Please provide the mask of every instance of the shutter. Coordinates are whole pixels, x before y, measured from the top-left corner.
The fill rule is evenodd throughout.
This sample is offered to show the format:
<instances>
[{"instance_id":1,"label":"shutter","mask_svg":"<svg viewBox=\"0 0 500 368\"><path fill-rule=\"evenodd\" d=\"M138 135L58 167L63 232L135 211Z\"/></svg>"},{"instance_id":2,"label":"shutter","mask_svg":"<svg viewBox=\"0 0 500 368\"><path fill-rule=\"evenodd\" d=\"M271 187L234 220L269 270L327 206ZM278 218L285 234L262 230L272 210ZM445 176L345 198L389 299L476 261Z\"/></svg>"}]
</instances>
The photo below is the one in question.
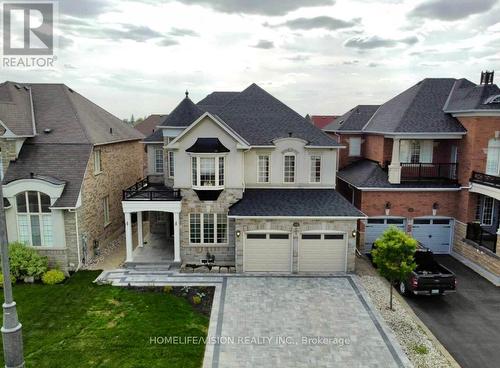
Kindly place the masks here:
<instances>
[{"instance_id":1,"label":"shutter","mask_svg":"<svg viewBox=\"0 0 500 368\"><path fill-rule=\"evenodd\" d=\"M420 141L420 150L421 148L420 157L420 162L423 163L432 163L433 161L433 152L434 142L431 140L423 140L425 141Z\"/></svg>"},{"instance_id":2,"label":"shutter","mask_svg":"<svg viewBox=\"0 0 500 368\"><path fill-rule=\"evenodd\" d=\"M405 163L411 162L410 161L410 141L406 140L401 140L400 143L400 162Z\"/></svg>"}]
</instances>

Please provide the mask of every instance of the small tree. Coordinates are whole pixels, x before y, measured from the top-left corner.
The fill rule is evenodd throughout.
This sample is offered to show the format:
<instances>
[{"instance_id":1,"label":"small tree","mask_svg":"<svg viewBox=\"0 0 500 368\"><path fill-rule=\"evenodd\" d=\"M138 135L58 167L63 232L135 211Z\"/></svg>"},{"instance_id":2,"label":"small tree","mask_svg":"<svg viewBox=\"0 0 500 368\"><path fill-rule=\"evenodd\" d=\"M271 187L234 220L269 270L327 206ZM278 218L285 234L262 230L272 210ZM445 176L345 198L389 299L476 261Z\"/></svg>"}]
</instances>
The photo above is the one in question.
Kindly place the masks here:
<instances>
[{"instance_id":1,"label":"small tree","mask_svg":"<svg viewBox=\"0 0 500 368\"><path fill-rule=\"evenodd\" d=\"M382 236L375 241L376 248L372 252L373 261L377 266L380 274L389 280L390 284L390 309L393 310L393 283L406 280L409 275L416 267L414 260L414 256L417 246L417 241L402 231L394 227L391 227L384 232Z\"/></svg>"}]
</instances>

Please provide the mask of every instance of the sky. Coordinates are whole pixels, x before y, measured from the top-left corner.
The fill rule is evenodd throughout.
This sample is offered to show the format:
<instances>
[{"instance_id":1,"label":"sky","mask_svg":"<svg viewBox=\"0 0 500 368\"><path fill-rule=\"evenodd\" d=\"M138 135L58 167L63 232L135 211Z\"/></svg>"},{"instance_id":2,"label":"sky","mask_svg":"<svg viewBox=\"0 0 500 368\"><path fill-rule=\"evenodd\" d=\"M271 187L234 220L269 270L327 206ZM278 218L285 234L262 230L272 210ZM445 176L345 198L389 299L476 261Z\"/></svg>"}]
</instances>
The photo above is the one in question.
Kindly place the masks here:
<instances>
[{"instance_id":1,"label":"sky","mask_svg":"<svg viewBox=\"0 0 500 368\"><path fill-rule=\"evenodd\" d=\"M60 0L58 8L56 63L53 70L20 70L9 68L1 68L1 81L64 83L120 118L141 117L154 113L168 113L183 99L185 90L196 103L212 91L240 91L255 82L301 114L342 114L358 104L381 104L426 77L465 77L478 84L481 70L497 69L500 79L500 0L177 0Z\"/></svg>"}]
</instances>

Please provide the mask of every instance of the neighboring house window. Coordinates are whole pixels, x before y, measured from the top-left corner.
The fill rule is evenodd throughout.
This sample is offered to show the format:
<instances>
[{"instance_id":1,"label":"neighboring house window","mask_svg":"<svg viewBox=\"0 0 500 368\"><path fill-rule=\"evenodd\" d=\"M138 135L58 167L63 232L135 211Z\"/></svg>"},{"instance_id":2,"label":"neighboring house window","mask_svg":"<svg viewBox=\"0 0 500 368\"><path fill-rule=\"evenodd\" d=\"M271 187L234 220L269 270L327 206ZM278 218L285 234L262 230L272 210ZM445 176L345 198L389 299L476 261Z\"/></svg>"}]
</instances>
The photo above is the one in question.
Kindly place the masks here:
<instances>
[{"instance_id":1,"label":"neighboring house window","mask_svg":"<svg viewBox=\"0 0 500 368\"><path fill-rule=\"evenodd\" d=\"M319 183L321 180L321 156L311 156L311 160L310 165L311 163L310 170L310 182L313 183Z\"/></svg>"},{"instance_id":2,"label":"neighboring house window","mask_svg":"<svg viewBox=\"0 0 500 368\"><path fill-rule=\"evenodd\" d=\"M193 186L206 188L209 187L220 187L224 186L225 180L225 160L224 156L208 157L192 156L192 182Z\"/></svg>"},{"instance_id":3,"label":"neighboring house window","mask_svg":"<svg viewBox=\"0 0 500 368\"><path fill-rule=\"evenodd\" d=\"M259 155L258 158L258 182L261 183L269 183L270 175L270 156L268 155Z\"/></svg>"},{"instance_id":4,"label":"neighboring house window","mask_svg":"<svg viewBox=\"0 0 500 368\"><path fill-rule=\"evenodd\" d=\"M486 174L496 176L500 176L500 139L490 139L488 146L486 168Z\"/></svg>"},{"instance_id":5,"label":"neighboring house window","mask_svg":"<svg viewBox=\"0 0 500 368\"><path fill-rule=\"evenodd\" d=\"M361 154L361 138L359 137L351 137L349 140L349 156L360 156Z\"/></svg>"},{"instance_id":6,"label":"neighboring house window","mask_svg":"<svg viewBox=\"0 0 500 368\"><path fill-rule=\"evenodd\" d=\"M172 178L174 177L175 169L174 157L174 153L173 151L169 151L168 154L169 172L169 177Z\"/></svg>"},{"instance_id":7,"label":"neighboring house window","mask_svg":"<svg viewBox=\"0 0 500 368\"><path fill-rule=\"evenodd\" d=\"M227 243L227 214L206 214L190 214L190 242L194 244L220 244Z\"/></svg>"},{"instance_id":8,"label":"neighboring house window","mask_svg":"<svg viewBox=\"0 0 500 368\"><path fill-rule=\"evenodd\" d=\"M110 219L109 200L109 196L107 196L103 198L103 209L104 221L104 225L106 226L110 224Z\"/></svg>"},{"instance_id":9,"label":"neighboring house window","mask_svg":"<svg viewBox=\"0 0 500 368\"><path fill-rule=\"evenodd\" d=\"M101 150L95 150L94 153L94 174L98 174L102 172L101 159Z\"/></svg>"},{"instance_id":10,"label":"neighboring house window","mask_svg":"<svg viewBox=\"0 0 500 368\"><path fill-rule=\"evenodd\" d=\"M432 163L433 159L433 150L434 144L432 140L400 140L400 162L405 163Z\"/></svg>"},{"instance_id":11,"label":"neighboring house window","mask_svg":"<svg viewBox=\"0 0 500 368\"><path fill-rule=\"evenodd\" d=\"M481 221L482 225L486 226L490 226L493 225L494 202L495 202L493 198L485 196L483 199L482 217Z\"/></svg>"},{"instance_id":12,"label":"neighboring house window","mask_svg":"<svg viewBox=\"0 0 500 368\"><path fill-rule=\"evenodd\" d=\"M162 174L164 171L164 157L163 148L155 148L155 173Z\"/></svg>"},{"instance_id":13,"label":"neighboring house window","mask_svg":"<svg viewBox=\"0 0 500 368\"><path fill-rule=\"evenodd\" d=\"M295 158L296 158L294 154L292 154L288 153L284 155L284 183L294 183L295 181Z\"/></svg>"},{"instance_id":14,"label":"neighboring house window","mask_svg":"<svg viewBox=\"0 0 500 368\"><path fill-rule=\"evenodd\" d=\"M17 212L18 238L21 243L33 246L53 246L53 238L52 219L50 207L51 203L48 195L38 192L31 191L20 193L16 196Z\"/></svg>"},{"instance_id":15,"label":"neighboring house window","mask_svg":"<svg viewBox=\"0 0 500 368\"><path fill-rule=\"evenodd\" d=\"M420 142L415 140L410 142L410 162L413 163L419 163L420 161Z\"/></svg>"}]
</instances>

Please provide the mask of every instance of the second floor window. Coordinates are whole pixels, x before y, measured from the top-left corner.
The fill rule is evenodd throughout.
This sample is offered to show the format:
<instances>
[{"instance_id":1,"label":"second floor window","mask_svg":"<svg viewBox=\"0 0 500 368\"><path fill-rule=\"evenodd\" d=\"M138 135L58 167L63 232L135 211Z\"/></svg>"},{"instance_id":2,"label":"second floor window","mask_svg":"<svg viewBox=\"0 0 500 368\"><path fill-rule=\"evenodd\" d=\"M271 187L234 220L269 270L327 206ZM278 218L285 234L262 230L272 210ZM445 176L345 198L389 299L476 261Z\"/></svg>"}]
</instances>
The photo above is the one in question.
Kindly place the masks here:
<instances>
[{"instance_id":1,"label":"second floor window","mask_svg":"<svg viewBox=\"0 0 500 368\"><path fill-rule=\"evenodd\" d=\"M496 139L490 139L488 146L487 156L486 169L486 174L496 176L500 176L500 140Z\"/></svg>"},{"instance_id":2,"label":"second floor window","mask_svg":"<svg viewBox=\"0 0 500 368\"><path fill-rule=\"evenodd\" d=\"M194 187L220 187L224 186L225 178L225 160L224 156L208 157L192 156L192 183Z\"/></svg>"},{"instance_id":3,"label":"second floor window","mask_svg":"<svg viewBox=\"0 0 500 368\"><path fill-rule=\"evenodd\" d=\"M284 183L294 183L295 181L295 167L296 162L295 160L296 158L294 154L287 153L284 157Z\"/></svg>"},{"instance_id":4,"label":"second floor window","mask_svg":"<svg viewBox=\"0 0 500 368\"><path fill-rule=\"evenodd\" d=\"M94 153L94 174L98 174L102 172L101 159L101 150L95 150Z\"/></svg>"},{"instance_id":5,"label":"second floor window","mask_svg":"<svg viewBox=\"0 0 500 368\"><path fill-rule=\"evenodd\" d=\"M319 183L321 180L321 156L311 156L310 160L310 182L313 183Z\"/></svg>"},{"instance_id":6,"label":"second floor window","mask_svg":"<svg viewBox=\"0 0 500 368\"><path fill-rule=\"evenodd\" d=\"M258 156L258 182L261 183L269 183L270 175L270 157L267 155L262 155Z\"/></svg>"},{"instance_id":7,"label":"second floor window","mask_svg":"<svg viewBox=\"0 0 500 368\"><path fill-rule=\"evenodd\" d=\"M156 148L155 151L155 173L156 173L160 174L164 172L164 163L163 152L163 148Z\"/></svg>"},{"instance_id":8,"label":"second floor window","mask_svg":"<svg viewBox=\"0 0 500 368\"><path fill-rule=\"evenodd\" d=\"M433 152L434 144L432 140L401 140L400 145L400 162L405 163L412 163L416 164L421 163L433 163Z\"/></svg>"},{"instance_id":9,"label":"second floor window","mask_svg":"<svg viewBox=\"0 0 500 368\"><path fill-rule=\"evenodd\" d=\"M169 151L168 154L168 162L169 168L168 166L169 172L169 177L172 178L174 177L175 171L174 153L173 151Z\"/></svg>"},{"instance_id":10,"label":"second floor window","mask_svg":"<svg viewBox=\"0 0 500 368\"><path fill-rule=\"evenodd\" d=\"M350 138L349 139L349 156L360 156L361 154L361 138L359 137L352 137Z\"/></svg>"}]
</instances>

